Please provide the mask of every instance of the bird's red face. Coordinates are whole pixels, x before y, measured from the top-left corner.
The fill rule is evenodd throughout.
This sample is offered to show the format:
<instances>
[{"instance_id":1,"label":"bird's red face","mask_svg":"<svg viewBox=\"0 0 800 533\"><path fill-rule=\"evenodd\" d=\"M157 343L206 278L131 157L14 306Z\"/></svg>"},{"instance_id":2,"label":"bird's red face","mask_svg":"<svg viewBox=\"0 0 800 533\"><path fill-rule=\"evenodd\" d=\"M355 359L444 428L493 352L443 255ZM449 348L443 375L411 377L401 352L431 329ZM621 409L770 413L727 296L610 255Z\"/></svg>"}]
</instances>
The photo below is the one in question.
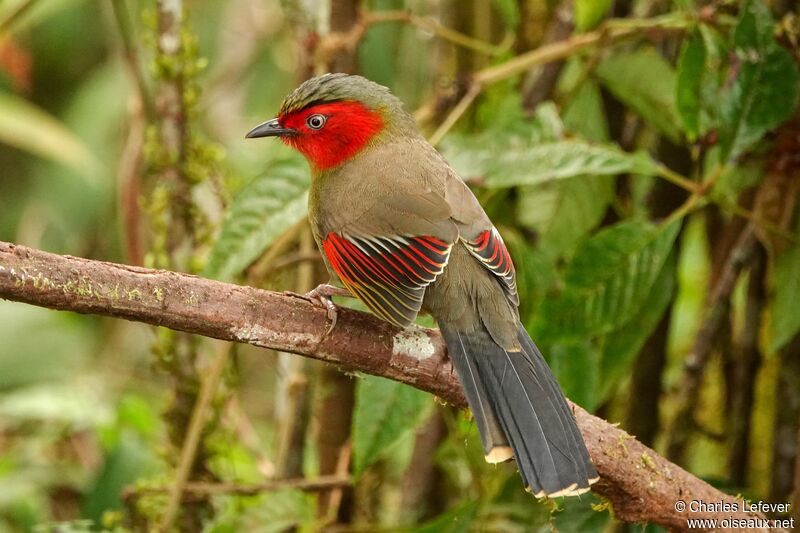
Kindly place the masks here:
<instances>
[{"instance_id":1,"label":"bird's red face","mask_svg":"<svg viewBox=\"0 0 800 533\"><path fill-rule=\"evenodd\" d=\"M339 101L309 106L300 110L280 115L274 119L258 126L246 135L252 137L278 136L285 143L300 151L317 171L333 168L352 158L384 128L384 119L380 113L369 109L358 101Z\"/></svg>"}]
</instances>

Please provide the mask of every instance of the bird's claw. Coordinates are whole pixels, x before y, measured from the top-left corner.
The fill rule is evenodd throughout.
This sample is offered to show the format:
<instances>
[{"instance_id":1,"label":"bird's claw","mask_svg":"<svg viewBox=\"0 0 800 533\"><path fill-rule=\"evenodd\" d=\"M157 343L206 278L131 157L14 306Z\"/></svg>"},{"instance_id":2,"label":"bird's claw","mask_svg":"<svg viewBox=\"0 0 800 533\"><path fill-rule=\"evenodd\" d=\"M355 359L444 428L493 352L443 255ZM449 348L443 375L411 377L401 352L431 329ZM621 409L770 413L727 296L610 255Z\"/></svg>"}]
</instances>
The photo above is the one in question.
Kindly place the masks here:
<instances>
[{"instance_id":1,"label":"bird's claw","mask_svg":"<svg viewBox=\"0 0 800 533\"><path fill-rule=\"evenodd\" d=\"M351 293L345 289L340 288L329 284L321 284L304 295L298 295L295 293L287 292L287 294L300 297L326 309L327 318L331 322L325 334L326 335L330 334L337 322L338 314L338 308L331 298L333 296L347 296L352 297Z\"/></svg>"}]
</instances>

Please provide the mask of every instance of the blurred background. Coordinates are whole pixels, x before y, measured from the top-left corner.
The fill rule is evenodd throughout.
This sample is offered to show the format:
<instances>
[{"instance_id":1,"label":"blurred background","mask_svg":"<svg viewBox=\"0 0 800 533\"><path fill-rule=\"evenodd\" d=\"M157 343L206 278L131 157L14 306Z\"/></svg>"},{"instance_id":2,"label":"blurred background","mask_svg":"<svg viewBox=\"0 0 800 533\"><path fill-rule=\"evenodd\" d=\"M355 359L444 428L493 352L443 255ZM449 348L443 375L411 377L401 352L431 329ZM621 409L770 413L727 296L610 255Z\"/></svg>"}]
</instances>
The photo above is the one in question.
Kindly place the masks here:
<instances>
[{"instance_id":1,"label":"blurred background","mask_svg":"<svg viewBox=\"0 0 800 533\"><path fill-rule=\"evenodd\" d=\"M305 78L328 71L357 72L392 88L471 187L500 229L517 266L522 318L572 400L631 433L689 471L727 492L756 500L799 503L800 381L800 222L796 216L800 165L800 124L797 117L800 20L792 1L594 0L163 0L5 0L0 3L0 240L75 256L184 271L270 289L306 292L327 278L305 221L307 165L279 142L243 141L248 129L274 116L283 97ZM70 314L0 300L0 532L148 531L163 525L182 531L659 531L658 526L617 524L608 505L594 496L539 503L523 491L513 464L487 465L470 415L405 386L294 356L212 341L129 322ZM203 380L213 393L202 407L199 445L183 462L192 484L177 509L170 493Z\"/></svg>"}]
</instances>

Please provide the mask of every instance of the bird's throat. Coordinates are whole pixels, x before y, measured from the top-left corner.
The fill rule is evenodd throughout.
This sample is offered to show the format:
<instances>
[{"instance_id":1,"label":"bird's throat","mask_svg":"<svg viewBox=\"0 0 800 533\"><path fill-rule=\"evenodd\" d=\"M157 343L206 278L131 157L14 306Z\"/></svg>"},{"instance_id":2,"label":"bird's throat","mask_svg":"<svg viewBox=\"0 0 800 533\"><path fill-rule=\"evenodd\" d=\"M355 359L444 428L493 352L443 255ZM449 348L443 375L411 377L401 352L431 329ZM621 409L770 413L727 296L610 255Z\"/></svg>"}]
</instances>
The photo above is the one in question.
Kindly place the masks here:
<instances>
[{"instance_id":1,"label":"bird's throat","mask_svg":"<svg viewBox=\"0 0 800 533\"><path fill-rule=\"evenodd\" d=\"M317 172L329 170L338 166L349 160L367 146L370 141L384 129L384 118L379 112L371 111L359 102L344 101L318 105L313 108L314 113L326 114L330 117L324 129L314 134L283 138L285 141L303 154Z\"/></svg>"}]
</instances>

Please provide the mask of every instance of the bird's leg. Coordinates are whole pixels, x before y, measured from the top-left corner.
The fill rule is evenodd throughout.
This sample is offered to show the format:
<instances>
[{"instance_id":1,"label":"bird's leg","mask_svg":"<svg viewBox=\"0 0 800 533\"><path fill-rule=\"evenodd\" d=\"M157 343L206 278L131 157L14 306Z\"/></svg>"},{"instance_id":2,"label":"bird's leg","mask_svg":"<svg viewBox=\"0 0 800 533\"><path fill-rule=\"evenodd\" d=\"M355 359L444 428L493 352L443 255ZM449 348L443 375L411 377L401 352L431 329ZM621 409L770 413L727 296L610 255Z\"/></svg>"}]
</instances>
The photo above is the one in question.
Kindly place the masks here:
<instances>
[{"instance_id":1,"label":"bird's leg","mask_svg":"<svg viewBox=\"0 0 800 533\"><path fill-rule=\"evenodd\" d=\"M289 291L283 293L292 296L298 296L326 309L328 318L331 322L326 334L330 333L336 325L338 314L337 305L330 299L334 296L354 297L351 292L346 289L329 284L321 284L304 295L299 295Z\"/></svg>"}]
</instances>

